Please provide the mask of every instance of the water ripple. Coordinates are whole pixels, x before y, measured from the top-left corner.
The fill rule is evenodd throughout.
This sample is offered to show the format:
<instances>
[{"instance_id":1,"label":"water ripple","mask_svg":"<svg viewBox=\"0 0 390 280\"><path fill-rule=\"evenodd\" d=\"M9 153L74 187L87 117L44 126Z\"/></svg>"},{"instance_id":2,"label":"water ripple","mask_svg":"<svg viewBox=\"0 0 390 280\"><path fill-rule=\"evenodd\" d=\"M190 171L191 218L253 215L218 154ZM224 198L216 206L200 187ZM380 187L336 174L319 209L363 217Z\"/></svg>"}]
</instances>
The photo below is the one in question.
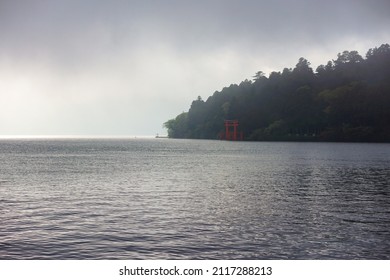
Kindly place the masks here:
<instances>
[{"instance_id":1,"label":"water ripple","mask_svg":"<svg viewBox=\"0 0 390 280\"><path fill-rule=\"evenodd\" d=\"M284 143L241 143L210 141L132 139L126 140L96 140L0 140L0 217L0 259L390 259L390 146L386 144Z\"/></svg>"}]
</instances>

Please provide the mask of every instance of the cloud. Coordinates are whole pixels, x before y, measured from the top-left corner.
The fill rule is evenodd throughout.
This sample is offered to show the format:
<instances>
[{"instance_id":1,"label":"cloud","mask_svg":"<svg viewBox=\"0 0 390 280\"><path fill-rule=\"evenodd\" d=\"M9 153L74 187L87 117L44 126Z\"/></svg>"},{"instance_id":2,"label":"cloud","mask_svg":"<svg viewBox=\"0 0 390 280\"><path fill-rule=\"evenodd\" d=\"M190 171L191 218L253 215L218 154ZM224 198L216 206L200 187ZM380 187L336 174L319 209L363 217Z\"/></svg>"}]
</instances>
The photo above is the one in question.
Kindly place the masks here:
<instances>
[{"instance_id":1,"label":"cloud","mask_svg":"<svg viewBox=\"0 0 390 280\"><path fill-rule=\"evenodd\" d=\"M251 77L258 69L265 72L278 71L285 67L294 67L299 57L306 57L315 66L336 57L337 53L346 49L359 51L363 54L370 48L389 41L389 5L387 1L306 1L302 0L282 1L234 1L230 0L198 1L87 1L40 1L2 0L0 4L0 32L2 36L0 43L0 101L3 107L0 113L0 134L146 134L163 133L161 126L163 122L187 109L193 100L199 95L206 98L216 90Z\"/></svg>"}]
</instances>

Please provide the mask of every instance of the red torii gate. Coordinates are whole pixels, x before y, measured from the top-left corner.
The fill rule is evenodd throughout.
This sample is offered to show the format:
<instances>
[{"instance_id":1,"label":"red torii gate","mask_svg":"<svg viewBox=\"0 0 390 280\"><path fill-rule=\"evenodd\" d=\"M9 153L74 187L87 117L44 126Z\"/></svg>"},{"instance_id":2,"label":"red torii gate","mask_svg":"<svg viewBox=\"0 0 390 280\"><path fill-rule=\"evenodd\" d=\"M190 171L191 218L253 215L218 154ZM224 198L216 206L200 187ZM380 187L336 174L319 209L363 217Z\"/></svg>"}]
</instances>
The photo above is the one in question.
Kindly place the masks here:
<instances>
[{"instance_id":1,"label":"red torii gate","mask_svg":"<svg viewBox=\"0 0 390 280\"><path fill-rule=\"evenodd\" d=\"M223 138L222 136L222 139L229 140L237 141L238 140L237 133L238 133L237 128L239 124L238 120L226 120L224 121L225 127L225 134ZM240 139L242 142L243 138L243 134L244 133L240 132ZM232 136L230 129L232 127L233 127L233 131Z\"/></svg>"}]
</instances>

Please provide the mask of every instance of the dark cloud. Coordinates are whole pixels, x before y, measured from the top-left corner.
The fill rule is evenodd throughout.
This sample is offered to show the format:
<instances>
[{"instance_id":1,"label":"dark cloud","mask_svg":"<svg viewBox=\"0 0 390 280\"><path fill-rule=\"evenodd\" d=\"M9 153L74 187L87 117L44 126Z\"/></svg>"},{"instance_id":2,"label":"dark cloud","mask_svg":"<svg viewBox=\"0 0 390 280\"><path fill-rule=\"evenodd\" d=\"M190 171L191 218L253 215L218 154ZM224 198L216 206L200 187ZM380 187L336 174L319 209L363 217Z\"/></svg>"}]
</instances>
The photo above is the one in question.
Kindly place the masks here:
<instances>
[{"instance_id":1,"label":"dark cloud","mask_svg":"<svg viewBox=\"0 0 390 280\"><path fill-rule=\"evenodd\" d=\"M383 0L337 0L322 1L300 0L247 0L149 1L51 0L0 0L0 75L7 76L7 82L0 83L0 100L14 100L14 109L29 108L27 102L33 100L41 111L36 117L37 122L45 119L45 113L66 123L65 111L72 107L77 111L74 116L93 115L77 129L86 133L99 133L99 122L103 133L137 133L141 130L110 130L119 119L132 118L138 114L144 116L145 132L159 130L164 119L186 110L190 101L198 95L206 97L223 86L248 78L257 70L270 71L294 66L299 57L304 56L316 65L334 58L339 51L356 49L364 54L367 49L390 41L389 27L390 23L390 2ZM2 112L0 129L14 125L23 133L23 121L27 116L22 114L17 125L9 113ZM76 119L63 127L78 127ZM150 105L157 100L162 106ZM110 113L113 121L106 121ZM53 127L48 123L47 132ZM84 127L96 127L90 131ZM20 85L20 81L25 81L24 87ZM6 98L12 94L14 99ZM103 105L110 103L108 109ZM127 112L126 106L132 109ZM133 125L129 120L128 127Z\"/></svg>"},{"instance_id":2,"label":"dark cloud","mask_svg":"<svg viewBox=\"0 0 390 280\"><path fill-rule=\"evenodd\" d=\"M250 50L274 47L279 48L310 48L326 44L334 44L346 37L367 38L371 39L379 34L387 35L390 22L388 1L307 1L299 0L283 1L279 0L269 1L254 0L240 1L90 1L14 1L1 1L0 28L3 39L0 44L1 51L21 55L26 54L30 56L42 53L71 57L81 57L97 55L124 45L128 47L163 43L185 52L193 50L205 51L226 46L249 47Z\"/></svg>"}]
</instances>

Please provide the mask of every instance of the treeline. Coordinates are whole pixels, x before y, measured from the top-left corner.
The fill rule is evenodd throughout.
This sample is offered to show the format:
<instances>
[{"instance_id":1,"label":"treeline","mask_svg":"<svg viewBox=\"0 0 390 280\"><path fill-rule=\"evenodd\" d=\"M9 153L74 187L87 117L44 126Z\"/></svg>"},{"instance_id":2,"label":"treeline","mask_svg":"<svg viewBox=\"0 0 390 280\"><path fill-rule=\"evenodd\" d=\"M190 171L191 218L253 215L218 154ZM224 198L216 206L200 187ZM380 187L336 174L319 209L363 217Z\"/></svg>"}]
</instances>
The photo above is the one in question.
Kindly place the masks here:
<instances>
[{"instance_id":1,"label":"treeline","mask_svg":"<svg viewBox=\"0 0 390 280\"><path fill-rule=\"evenodd\" d=\"M265 141L341 141L364 142L390 142L390 47L388 43L369 50L364 58L356 51L345 51L337 55L337 59L330 61L325 65L320 65L314 72L306 58L300 58L294 69L285 69L281 72L273 72L267 77L260 71L256 73L253 80L245 80L238 85L233 84L216 92L204 102L200 97L192 103L188 112L180 114L175 118L167 121L164 125L168 130L169 137L174 138L216 139L224 132L224 120L238 120L240 124L239 130L243 132L244 140Z\"/></svg>"}]
</instances>

